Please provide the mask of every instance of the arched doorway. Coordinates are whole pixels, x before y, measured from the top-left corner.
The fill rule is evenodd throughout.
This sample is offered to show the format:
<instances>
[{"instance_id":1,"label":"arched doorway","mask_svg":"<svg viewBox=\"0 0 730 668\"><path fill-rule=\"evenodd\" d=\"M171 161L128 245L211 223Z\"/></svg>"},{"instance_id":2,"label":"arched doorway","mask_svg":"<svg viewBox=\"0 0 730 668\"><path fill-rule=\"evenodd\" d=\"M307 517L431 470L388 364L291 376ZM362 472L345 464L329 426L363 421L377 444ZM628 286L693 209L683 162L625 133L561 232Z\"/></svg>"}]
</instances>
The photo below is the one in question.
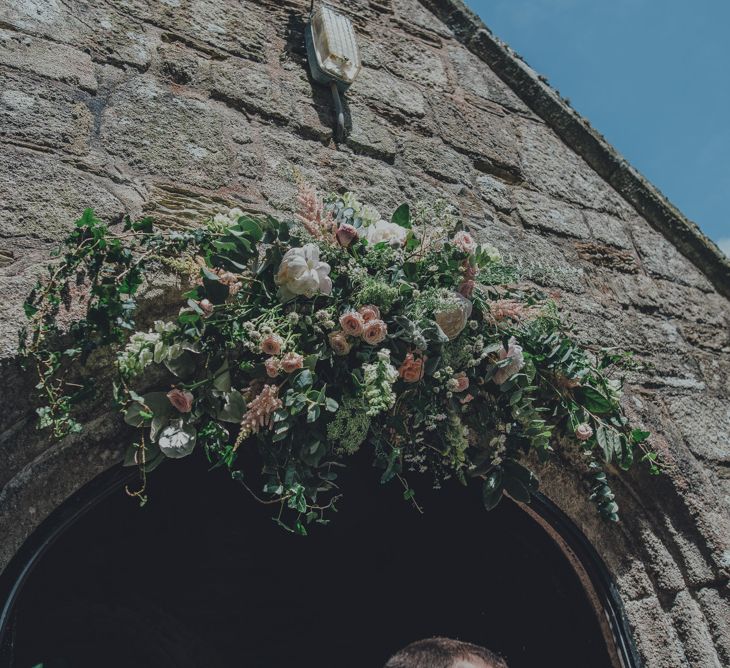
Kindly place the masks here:
<instances>
[{"instance_id":1,"label":"arched doorway","mask_svg":"<svg viewBox=\"0 0 730 668\"><path fill-rule=\"evenodd\" d=\"M333 522L304 538L285 533L270 520L270 515L221 472L206 473L204 462L193 458L161 468L153 477L150 502L140 510L119 488L127 472L114 469L71 502L71 508L60 509L55 525L74 519L49 547L29 545L5 575L3 596L17 585L3 648L5 659L12 668L152 667L200 668L312 666L378 667L390 653L414 639L442 634L486 645L507 657L511 668L550 665L600 668L636 664L624 647L607 647L605 630L595 606L570 561L545 529L513 502L506 501L489 514L480 505L477 489L421 492L422 516L401 500L396 486L377 487L377 474L363 464L348 474L347 493ZM44 551L22 585L22 568ZM75 513L102 496L80 519Z\"/></svg>"}]
</instances>

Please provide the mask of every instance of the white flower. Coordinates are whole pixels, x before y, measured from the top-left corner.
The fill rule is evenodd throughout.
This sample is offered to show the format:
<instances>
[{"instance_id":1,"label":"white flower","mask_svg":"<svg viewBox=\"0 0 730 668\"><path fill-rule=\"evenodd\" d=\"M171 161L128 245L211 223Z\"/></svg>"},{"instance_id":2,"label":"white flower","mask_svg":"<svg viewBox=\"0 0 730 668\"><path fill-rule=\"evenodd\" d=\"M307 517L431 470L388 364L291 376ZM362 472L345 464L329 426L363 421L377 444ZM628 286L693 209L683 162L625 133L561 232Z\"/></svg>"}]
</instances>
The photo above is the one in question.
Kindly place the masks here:
<instances>
[{"instance_id":1,"label":"white flower","mask_svg":"<svg viewBox=\"0 0 730 668\"><path fill-rule=\"evenodd\" d=\"M401 246L405 241L407 234L406 229L394 223L384 220L380 220L376 223L360 229L361 237L367 240L369 244L373 245L381 242L385 242L395 246Z\"/></svg>"},{"instance_id":2,"label":"white flower","mask_svg":"<svg viewBox=\"0 0 730 668\"><path fill-rule=\"evenodd\" d=\"M493 379L496 384L501 385L513 375L521 370L525 364L522 347L518 345L515 337L510 337L507 349L501 348L498 356L500 361L507 359L511 360L506 366L498 368L493 375Z\"/></svg>"},{"instance_id":3,"label":"white flower","mask_svg":"<svg viewBox=\"0 0 730 668\"><path fill-rule=\"evenodd\" d=\"M319 260L319 248L313 244L306 244L305 246L288 250L282 259L276 278L276 282L280 287L280 295L283 300L288 300L297 295L303 295L310 298L319 293L329 295L332 289L332 282L329 277L330 265Z\"/></svg>"},{"instance_id":4,"label":"white flower","mask_svg":"<svg viewBox=\"0 0 730 668\"><path fill-rule=\"evenodd\" d=\"M158 439L158 444L163 454L169 458L181 458L191 454L196 442L196 431L192 428L185 426L182 420L176 420L163 429Z\"/></svg>"},{"instance_id":5,"label":"white flower","mask_svg":"<svg viewBox=\"0 0 730 668\"><path fill-rule=\"evenodd\" d=\"M472 302L458 293L453 293L443 307L434 313L434 319L443 332L450 340L454 340L463 330L472 312Z\"/></svg>"},{"instance_id":6,"label":"white flower","mask_svg":"<svg viewBox=\"0 0 730 668\"><path fill-rule=\"evenodd\" d=\"M500 252L497 248L492 245L488 244L482 244L480 247L481 252L485 254L489 260L493 263L502 263L502 256Z\"/></svg>"}]
</instances>

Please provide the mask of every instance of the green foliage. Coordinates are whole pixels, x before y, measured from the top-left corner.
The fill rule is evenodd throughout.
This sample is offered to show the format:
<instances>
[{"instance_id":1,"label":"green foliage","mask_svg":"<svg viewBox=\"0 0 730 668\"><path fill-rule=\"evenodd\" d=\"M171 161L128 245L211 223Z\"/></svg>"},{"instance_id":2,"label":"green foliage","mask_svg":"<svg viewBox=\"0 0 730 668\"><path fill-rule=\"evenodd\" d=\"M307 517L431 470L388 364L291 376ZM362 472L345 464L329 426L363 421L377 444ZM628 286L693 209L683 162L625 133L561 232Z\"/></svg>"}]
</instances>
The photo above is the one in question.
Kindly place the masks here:
<instances>
[{"instance_id":1,"label":"green foliage","mask_svg":"<svg viewBox=\"0 0 730 668\"><path fill-rule=\"evenodd\" d=\"M544 461L562 441L585 458L589 496L605 519L618 520L618 510L604 467L631 468L637 450L653 474L662 464L648 445L649 432L630 426L620 407L621 385L611 372L631 365L630 357L617 351L592 354L573 340L560 321L555 305L541 293L511 286L519 272L505 262L494 247L474 243L447 204L399 206L388 223L348 193L318 202L309 195L299 223L247 215L239 210L217 216L199 229L156 229L148 217L112 229L86 210L63 245L58 258L24 304L30 325L21 338L27 360L38 372L39 424L58 439L82 429L77 411L91 396L92 380L84 368L90 353L101 348L114 354L117 378L113 386L93 388L96 398L115 402L136 434L124 461L142 471L143 487L132 494L145 502L146 474L165 461L202 449L212 468L223 467L258 499L277 508L276 523L303 536L311 523L326 523L340 496L338 472L352 454L367 446L384 483L397 479L404 486L404 499L418 507L409 478L428 471L437 485L450 478L481 481L485 508L493 509L505 494L527 504L539 483L525 462L531 452ZM161 271L176 273L187 287L175 316L159 320L146 332L135 324L138 292ZM376 223L393 236L369 245L359 237L343 248L334 233L339 225L351 225L361 238ZM134 388L150 387L150 377L158 389L141 394Z\"/></svg>"}]
</instances>

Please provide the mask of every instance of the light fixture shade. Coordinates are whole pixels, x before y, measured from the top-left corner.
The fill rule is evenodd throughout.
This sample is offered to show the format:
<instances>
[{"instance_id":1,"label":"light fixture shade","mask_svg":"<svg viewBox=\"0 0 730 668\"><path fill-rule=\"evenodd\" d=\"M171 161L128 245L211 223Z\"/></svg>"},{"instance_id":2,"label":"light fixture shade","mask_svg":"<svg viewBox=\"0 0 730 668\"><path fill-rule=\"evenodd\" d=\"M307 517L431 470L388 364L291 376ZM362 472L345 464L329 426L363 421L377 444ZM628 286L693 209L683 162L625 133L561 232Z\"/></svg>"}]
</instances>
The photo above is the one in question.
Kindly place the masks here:
<instances>
[{"instance_id":1,"label":"light fixture shade","mask_svg":"<svg viewBox=\"0 0 730 668\"><path fill-rule=\"evenodd\" d=\"M338 13L326 5L322 5L312 14L307 36L308 47L310 51L309 56L313 76L319 83L330 83L333 79L343 88L347 88L355 79L361 68L361 63L354 30L351 21L345 16Z\"/></svg>"}]
</instances>

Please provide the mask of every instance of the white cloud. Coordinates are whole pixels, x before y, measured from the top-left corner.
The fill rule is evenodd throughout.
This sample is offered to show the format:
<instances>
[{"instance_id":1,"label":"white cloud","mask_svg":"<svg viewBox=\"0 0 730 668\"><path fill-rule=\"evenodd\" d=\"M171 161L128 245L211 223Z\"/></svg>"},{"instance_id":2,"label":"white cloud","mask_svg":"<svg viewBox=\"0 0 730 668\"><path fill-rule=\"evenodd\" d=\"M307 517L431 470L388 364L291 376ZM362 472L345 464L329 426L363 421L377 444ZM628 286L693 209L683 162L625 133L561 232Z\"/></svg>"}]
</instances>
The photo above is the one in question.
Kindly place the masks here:
<instances>
[{"instance_id":1,"label":"white cloud","mask_svg":"<svg viewBox=\"0 0 730 668\"><path fill-rule=\"evenodd\" d=\"M719 239L717 243L720 248L725 254L730 259L730 237L727 238Z\"/></svg>"}]
</instances>

